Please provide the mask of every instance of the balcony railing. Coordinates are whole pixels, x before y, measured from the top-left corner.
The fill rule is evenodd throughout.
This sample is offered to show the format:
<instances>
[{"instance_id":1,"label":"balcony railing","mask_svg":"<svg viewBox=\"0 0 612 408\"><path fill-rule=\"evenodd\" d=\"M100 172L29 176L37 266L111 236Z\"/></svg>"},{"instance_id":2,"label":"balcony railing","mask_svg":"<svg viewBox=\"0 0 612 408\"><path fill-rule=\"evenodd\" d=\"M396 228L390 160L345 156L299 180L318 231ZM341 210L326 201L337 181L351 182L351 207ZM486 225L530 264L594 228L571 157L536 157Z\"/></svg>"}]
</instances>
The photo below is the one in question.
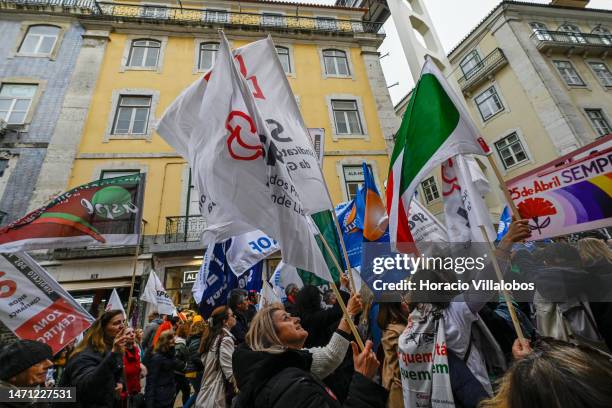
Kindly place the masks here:
<instances>
[{"instance_id":1,"label":"balcony railing","mask_svg":"<svg viewBox=\"0 0 612 408\"><path fill-rule=\"evenodd\" d=\"M204 219L198 215L193 215L189 216L184 216L166 217L165 243L194 242L200 241L202 233L206 225Z\"/></svg>"},{"instance_id":2,"label":"balcony railing","mask_svg":"<svg viewBox=\"0 0 612 408\"><path fill-rule=\"evenodd\" d=\"M465 73L458 79L458 83L462 91L467 93L480 84L489 78L507 64L508 62L503 52L500 48L497 48L480 61L469 71Z\"/></svg>"},{"instance_id":3,"label":"balcony railing","mask_svg":"<svg viewBox=\"0 0 612 408\"><path fill-rule=\"evenodd\" d=\"M358 33L382 33L382 22L373 22L357 20L337 19L285 15L272 18L268 15L254 13L198 9L123 3L97 2L90 0L0 0L0 8L41 7L61 8L63 12L80 15L87 15L102 19L120 19L126 21L147 21L161 23L172 23L185 25L206 26L227 26L245 28L260 28L268 30L345 33L353 34Z\"/></svg>"},{"instance_id":4,"label":"balcony railing","mask_svg":"<svg viewBox=\"0 0 612 408\"><path fill-rule=\"evenodd\" d=\"M538 49L544 52L551 51L567 52L572 50L579 51L608 52L612 49L612 36L605 34L593 34L574 32L559 31L539 30L535 30L531 36L535 43Z\"/></svg>"}]
</instances>

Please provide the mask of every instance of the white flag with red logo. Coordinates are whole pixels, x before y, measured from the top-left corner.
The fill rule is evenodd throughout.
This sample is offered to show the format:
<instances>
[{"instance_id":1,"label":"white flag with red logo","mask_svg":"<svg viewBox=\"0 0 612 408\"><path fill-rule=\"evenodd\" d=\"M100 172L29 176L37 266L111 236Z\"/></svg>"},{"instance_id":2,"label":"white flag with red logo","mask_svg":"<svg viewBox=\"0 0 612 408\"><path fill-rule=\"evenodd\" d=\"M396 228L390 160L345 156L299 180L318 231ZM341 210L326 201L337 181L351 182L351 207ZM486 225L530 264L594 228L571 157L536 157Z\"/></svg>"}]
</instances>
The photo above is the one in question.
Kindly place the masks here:
<instances>
[{"instance_id":1,"label":"white flag with red logo","mask_svg":"<svg viewBox=\"0 0 612 408\"><path fill-rule=\"evenodd\" d=\"M127 315L124 308L117 291L118 290L114 289L113 290L109 299L106 305L105 310L106 311L118 310L122 312L126 317Z\"/></svg>"},{"instance_id":2,"label":"white flag with red logo","mask_svg":"<svg viewBox=\"0 0 612 408\"><path fill-rule=\"evenodd\" d=\"M459 155L448 160L442 165L443 195L445 219L448 235L450 242L487 242L486 237L483 236L480 226L484 226L490 240L494 240L496 236L484 197L489 191L488 181L474 159L468 156Z\"/></svg>"},{"instance_id":3,"label":"white flag with red logo","mask_svg":"<svg viewBox=\"0 0 612 408\"><path fill-rule=\"evenodd\" d=\"M58 352L89 328L95 319L60 286L55 279L51 276L33 259L25 253L0 253L0 320L19 338L39 341L50 346L54 354Z\"/></svg>"},{"instance_id":4,"label":"white flag with red logo","mask_svg":"<svg viewBox=\"0 0 612 408\"><path fill-rule=\"evenodd\" d=\"M206 92L192 86L168 112L168 120L160 125L159 132L182 153L187 155L201 199L201 212L207 223L203 242L220 241L257 229L278 241L284 261L327 280L332 280L322 255L313 235L309 231L306 214L331 207L317 161L299 114L287 114L287 106L296 105L292 95L277 76L282 70L270 39L259 42L257 51L247 58L241 48L234 59L223 34L215 65L206 85ZM269 104L265 117L256 100ZM262 76L250 74L249 67L258 69ZM303 132L287 130L303 127ZM304 202L310 203L307 209Z\"/></svg>"}]
</instances>

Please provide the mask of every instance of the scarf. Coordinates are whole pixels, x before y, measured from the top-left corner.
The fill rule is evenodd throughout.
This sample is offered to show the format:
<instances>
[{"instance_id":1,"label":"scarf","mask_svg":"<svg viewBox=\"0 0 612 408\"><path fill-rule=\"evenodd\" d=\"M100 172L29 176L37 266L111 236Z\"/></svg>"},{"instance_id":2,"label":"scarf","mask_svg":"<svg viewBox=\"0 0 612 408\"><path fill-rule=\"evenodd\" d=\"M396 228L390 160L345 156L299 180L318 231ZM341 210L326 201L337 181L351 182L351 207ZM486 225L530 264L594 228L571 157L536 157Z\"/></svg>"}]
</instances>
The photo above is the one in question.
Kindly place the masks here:
<instances>
[{"instance_id":1,"label":"scarf","mask_svg":"<svg viewBox=\"0 0 612 408\"><path fill-rule=\"evenodd\" d=\"M410 315L406 328L399 338L398 346L399 350L399 362L405 408L447 408L455 406L451 388L444 322L442 311L431 304L419 304Z\"/></svg>"}]
</instances>

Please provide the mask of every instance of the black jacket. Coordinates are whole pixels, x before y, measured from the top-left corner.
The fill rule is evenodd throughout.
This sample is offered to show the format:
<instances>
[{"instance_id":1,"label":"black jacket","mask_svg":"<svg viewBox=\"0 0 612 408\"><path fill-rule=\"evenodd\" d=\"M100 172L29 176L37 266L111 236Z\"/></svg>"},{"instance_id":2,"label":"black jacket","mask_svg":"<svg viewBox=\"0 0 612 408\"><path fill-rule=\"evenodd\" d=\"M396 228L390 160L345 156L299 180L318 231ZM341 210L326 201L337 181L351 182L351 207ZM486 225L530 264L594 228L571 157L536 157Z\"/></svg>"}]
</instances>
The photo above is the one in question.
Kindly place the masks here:
<instances>
[{"instance_id":1,"label":"black jacket","mask_svg":"<svg viewBox=\"0 0 612 408\"><path fill-rule=\"evenodd\" d=\"M195 371L198 372L202 372L204 367L201 361L201 355L199 351L201 336L190 336L187 340L187 351L188 355L186 367L185 368L185 372L191 372Z\"/></svg>"},{"instance_id":2,"label":"black jacket","mask_svg":"<svg viewBox=\"0 0 612 408\"><path fill-rule=\"evenodd\" d=\"M173 406L175 398L175 389L176 385L175 380L174 371L183 367L183 364L175 358L173 349L166 353L153 353L150 359L147 367L148 371L146 379L145 398L147 408L164 408Z\"/></svg>"},{"instance_id":3,"label":"black jacket","mask_svg":"<svg viewBox=\"0 0 612 408\"><path fill-rule=\"evenodd\" d=\"M248 330L248 323L247 316L242 312L238 310L234 310L234 315L236 319L236 323L229 332L234 336L235 340L235 344L239 344L244 343L245 337Z\"/></svg>"},{"instance_id":4,"label":"black jacket","mask_svg":"<svg viewBox=\"0 0 612 408\"><path fill-rule=\"evenodd\" d=\"M342 317L342 310L337 302L333 307L326 309L319 308L318 310L298 310L298 314L301 320L302 327L309 333L305 345L306 348L319 347L325 347L329 342ZM341 291L341 295L346 304L350 296L347 292Z\"/></svg>"},{"instance_id":5,"label":"black jacket","mask_svg":"<svg viewBox=\"0 0 612 408\"><path fill-rule=\"evenodd\" d=\"M116 384L122 381L123 363L122 354L110 352L100 353L87 347L86 349L72 357L67 364L58 386L63 387L76 387L76 393L77 403L69 403L55 406L64 406L72 408L111 408L118 406L119 400L115 398L115 393Z\"/></svg>"},{"instance_id":6,"label":"black jacket","mask_svg":"<svg viewBox=\"0 0 612 408\"><path fill-rule=\"evenodd\" d=\"M318 379L310 373L310 367L312 363L312 356L309 352L300 350L289 350L280 354L252 351L243 344L236 349L233 356L233 370L240 392L237 399L236 408L343 408L385 408L388 392L381 386L355 372L349 388L348 396L344 404L340 403L335 395Z\"/></svg>"}]
</instances>

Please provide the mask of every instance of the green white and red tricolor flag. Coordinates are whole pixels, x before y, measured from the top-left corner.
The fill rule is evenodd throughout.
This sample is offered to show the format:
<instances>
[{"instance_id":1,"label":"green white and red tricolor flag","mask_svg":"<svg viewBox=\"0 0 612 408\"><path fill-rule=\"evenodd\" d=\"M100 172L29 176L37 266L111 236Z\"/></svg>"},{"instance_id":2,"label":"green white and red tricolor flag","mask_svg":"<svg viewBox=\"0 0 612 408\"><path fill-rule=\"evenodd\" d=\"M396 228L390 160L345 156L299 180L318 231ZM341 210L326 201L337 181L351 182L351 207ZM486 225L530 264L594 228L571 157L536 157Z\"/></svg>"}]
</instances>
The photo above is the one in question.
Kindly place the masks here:
<instances>
[{"instance_id":1,"label":"green white and red tricolor flag","mask_svg":"<svg viewBox=\"0 0 612 408\"><path fill-rule=\"evenodd\" d=\"M484 155L488 154L489 148L479 134L467 111L442 74L430 58L426 60L420 78L413 92L396 138L396 144L392 155L387 186L387 208L389 216L389 231L392 248L397 249L397 244L414 242L409 228L407 211L418 185L421 180L447 159L460 154L475 154Z\"/></svg>"},{"instance_id":2,"label":"green white and red tricolor flag","mask_svg":"<svg viewBox=\"0 0 612 408\"><path fill-rule=\"evenodd\" d=\"M99 180L79 186L60 195L44 206L35 210L18 220L0 229L0 252L13 252L39 249L101 246L136 245L140 236L145 178L145 173Z\"/></svg>"}]
</instances>

